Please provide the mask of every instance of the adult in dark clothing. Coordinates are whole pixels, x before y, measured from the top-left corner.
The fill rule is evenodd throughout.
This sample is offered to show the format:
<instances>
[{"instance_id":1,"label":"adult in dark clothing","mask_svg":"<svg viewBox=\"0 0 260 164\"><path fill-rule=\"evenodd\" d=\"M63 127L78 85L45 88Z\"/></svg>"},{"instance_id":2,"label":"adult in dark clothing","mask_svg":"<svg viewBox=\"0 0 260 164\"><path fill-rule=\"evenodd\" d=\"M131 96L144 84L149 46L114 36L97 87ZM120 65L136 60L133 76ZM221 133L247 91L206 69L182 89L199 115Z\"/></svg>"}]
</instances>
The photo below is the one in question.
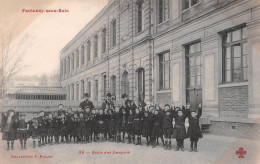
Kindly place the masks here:
<instances>
[{"instance_id":1,"label":"adult in dark clothing","mask_svg":"<svg viewBox=\"0 0 260 164\"><path fill-rule=\"evenodd\" d=\"M183 150L184 152L184 139L188 138L188 136L186 132L185 125L185 119L187 118L187 114L188 114L184 106L183 106L181 110L179 107L177 107L175 108L173 114L174 120L175 118L175 123L173 131L173 138L175 138L177 142L177 146L176 150L177 152L180 148L182 152Z\"/></svg>"},{"instance_id":2,"label":"adult in dark clothing","mask_svg":"<svg viewBox=\"0 0 260 164\"><path fill-rule=\"evenodd\" d=\"M194 108L192 109L189 108L189 106L187 106L188 108L188 117L189 121L188 134L190 138L191 144L191 146L190 151L194 151L197 152L197 143L199 139L203 137L201 129L199 124L199 120L202 114L202 111L201 104L199 104L198 114Z\"/></svg>"},{"instance_id":3,"label":"adult in dark clothing","mask_svg":"<svg viewBox=\"0 0 260 164\"><path fill-rule=\"evenodd\" d=\"M91 110L94 109L94 105L93 104L89 99L89 95L90 94L86 93L84 95L84 101L80 103L79 107L82 109L85 109L86 106L89 106Z\"/></svg>"},{"instance_id":4,"label":"adult in dark clothing","mask_svg":"<svg viewBox=\"0 0 260 164\"><path fill-rule=\"evenodd\" d=\"M171 139L173 131L173 123L172 125L173 119L173 112L169 104L166 104L164 107L164 111L162 115L163 117L163 131L165 139L165 150L170 150L171 148Z\"/></svg>"},{"instance_id":5,"label":"adult in dark clothing","mask_svg":"<svg viewBox=\"0 0 260 164\"><path fill-rule=\"evenodd\" d=\"M112 97L111 93L107 93L106 95L106 99L105 102L102 103L102 107L100 107L104 110L106 109L109 110L114 110L115 108L114 102L113 102L111 97Z\"/></svg>"}]
</instances>

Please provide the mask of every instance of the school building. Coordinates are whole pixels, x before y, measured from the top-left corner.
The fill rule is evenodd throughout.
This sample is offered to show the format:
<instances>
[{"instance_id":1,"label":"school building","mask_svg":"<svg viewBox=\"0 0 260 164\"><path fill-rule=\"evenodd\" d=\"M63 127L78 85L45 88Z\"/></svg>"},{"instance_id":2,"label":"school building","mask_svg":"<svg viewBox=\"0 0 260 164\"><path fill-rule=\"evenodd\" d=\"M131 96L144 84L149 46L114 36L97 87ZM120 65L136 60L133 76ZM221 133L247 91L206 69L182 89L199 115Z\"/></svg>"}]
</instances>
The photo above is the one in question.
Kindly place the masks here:
<instances>
[{"instance_id":1,"label":"school building","mask_svg":"<svg viewBox=\"0 0 260 164\"><path fill-rule=\"evenodd\" d=\"M251 138L248 134L255 135L259 126L260 110L260 67L258 63L260 59L260 2L256 0L112 0L60 51L61 84L66 90L68 100L79 101L83 98L83 94L87 92L96 106L100 105L106 93L110 92L115 95L119 104L122 93L126 93L137 103L144 102L148 104L159 103L174 103L177 107L189 103L192 107L196 106L201 102L203 106L203 114L202 123L210 126L210 131L215 134L246 137Z\"/></svg>"}]
</instances>

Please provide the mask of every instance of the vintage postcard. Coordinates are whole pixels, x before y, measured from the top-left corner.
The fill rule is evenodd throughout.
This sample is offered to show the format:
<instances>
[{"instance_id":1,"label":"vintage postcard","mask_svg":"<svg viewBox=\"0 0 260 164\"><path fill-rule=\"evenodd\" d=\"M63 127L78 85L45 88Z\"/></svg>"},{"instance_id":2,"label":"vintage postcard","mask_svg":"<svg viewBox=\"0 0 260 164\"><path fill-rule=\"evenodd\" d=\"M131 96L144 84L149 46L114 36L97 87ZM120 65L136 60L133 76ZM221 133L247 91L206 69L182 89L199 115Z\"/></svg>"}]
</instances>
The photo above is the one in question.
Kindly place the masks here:
<instances>
[{"instance_id":1,"label":"vintage postcard","mask_svg":"<svg viewBox=\"0 0 260 164\"><path fill-rule=\"evenodd\" d=\"M0 130L0 164L159 164L260 164L260 159L260 51L260 0L36 0L0 0Z\"/></svg>"}]
</instances>

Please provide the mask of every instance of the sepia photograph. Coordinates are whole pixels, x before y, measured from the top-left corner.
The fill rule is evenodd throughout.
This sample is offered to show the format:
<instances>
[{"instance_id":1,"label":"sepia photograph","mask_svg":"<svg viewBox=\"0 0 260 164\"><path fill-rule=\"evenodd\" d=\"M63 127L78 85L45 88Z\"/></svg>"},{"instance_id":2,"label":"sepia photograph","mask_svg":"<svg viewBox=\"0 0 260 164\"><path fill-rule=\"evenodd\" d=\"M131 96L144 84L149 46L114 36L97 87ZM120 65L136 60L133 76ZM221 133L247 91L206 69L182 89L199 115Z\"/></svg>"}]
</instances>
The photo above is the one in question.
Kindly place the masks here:
<instances>
[{"instance_id":1,"label":"sepia photograph","mask_svg":"<svg viewBox=\"0 0 260 164\"><path fill-rule=\"evenodd\" d=\"M260 0L36 0L0 0L0 152L0 164L159 164L260 164Z\"/></svg>"}]
</instances>

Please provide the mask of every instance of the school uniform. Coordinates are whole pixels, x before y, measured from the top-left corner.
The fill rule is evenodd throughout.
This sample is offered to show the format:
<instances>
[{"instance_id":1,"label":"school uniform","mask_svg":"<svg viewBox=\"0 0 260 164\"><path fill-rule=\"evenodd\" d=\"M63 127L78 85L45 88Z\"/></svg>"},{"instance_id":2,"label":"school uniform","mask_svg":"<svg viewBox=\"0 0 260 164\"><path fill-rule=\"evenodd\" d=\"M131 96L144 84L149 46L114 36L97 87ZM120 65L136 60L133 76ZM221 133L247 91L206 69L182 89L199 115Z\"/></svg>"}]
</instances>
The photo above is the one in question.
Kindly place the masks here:
<instances>
[{"instance_id":1,"label":"school uniform","mask_svg":"<svg viewBox=\"0 0 260 164\"><path fill-rule=\"evenodd\" d=\"M181 110L183 114L181 115L183 116L179 116L177 113L179 110L173 112L173 116L175 120L175 124L173 130L173 138L175 138L177 142L177 146L176 151L179 150L180 147L183 152L184 148L184 139L188 138L188 136L186 132L185 124L185 120L187 117L187 112L183 106L183 109Z\"/></svg>"},{"instance_id":2,"label":"school uniform","mask_svg":"<svg viewBox=\"0 0 260 164\"><path fill-rule=\"evenodd\" d=\"M201 129L199 124L199 120L202 114L202 110L203 109L199 108L198 113L195 117L192 117L189 110L188 111L188 115L189 123L188 132L187 132L190 138L191 144L191 151L197 151L197 143L199 139L203 137ZM194 150L193 147L193 143L194 145Z\"/></svg>"},{"instance_id":3,"label":"school uniform","mask_svg":"<svg viewBox=\"0 0 260 164\"><path fill-rule=\"evenodd\" d=\"M26 141L28 139L28 135L27 124L25 121L26 120L19 120L17 123L17 139L19 139L23 141Z\"/></svg>"}]
</instances>

